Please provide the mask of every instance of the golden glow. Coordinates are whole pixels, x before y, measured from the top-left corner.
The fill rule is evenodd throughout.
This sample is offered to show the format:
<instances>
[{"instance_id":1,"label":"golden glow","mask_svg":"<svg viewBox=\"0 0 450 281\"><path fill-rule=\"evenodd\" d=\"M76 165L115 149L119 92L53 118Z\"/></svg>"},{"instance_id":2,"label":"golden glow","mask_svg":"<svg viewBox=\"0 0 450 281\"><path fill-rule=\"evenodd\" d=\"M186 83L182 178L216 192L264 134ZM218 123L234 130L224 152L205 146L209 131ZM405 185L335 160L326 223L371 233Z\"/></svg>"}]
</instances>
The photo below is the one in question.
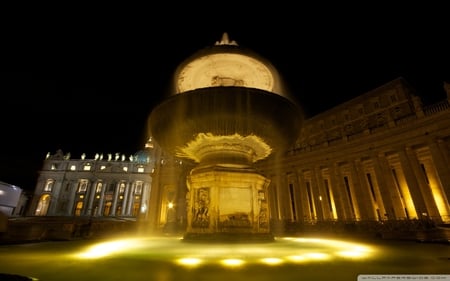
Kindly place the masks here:
<instances>
[{"instance_id":1,"label":"golden glow","mask_svg":"<svg viewBox=\"0 0 450 281\"><path fill-rule=\"evenodd\" d=\"M196 58L180 68L177 72L175 77L176 89L176 94L201 88L225 86L236 86L259 89L280 94L280 90L275 86L279 84L277 71L269 63L262 61L245 54L231 53L224 52L206 55Z\"/></svg>"},{"instance_id":2,"label":"golden glow","mask_svg":"<svg viewBox=\"0 0 450 281\"><path fill-rule=\"evenodd\" d=\"M245 262L244 260L240 259L225 259L220 261L221 264L228 267L237 267L242 266Z\"/></svg>"},{"instance_id":3,"label":"golden glow","mask_svg":"<svg viewBox=\"0 0 450 281\"><path fill-rule=\"evenodd\" d=\"M175 156L188 158L198 162L206 155L209 153L219 151L230 151L247 155L253 163L254 162L266 158L271 154L272 150L270 146L265 141L259 137L254 135L244 136L237 134L225 136L216 136L210 133L199 133L194 140L188 143L185 147L179 148L179 152Z\"/></svg>"},{"instance_id":4,"label":"golden glow","mask_svg":"<svg viewBox=\"0 0 450 281\"><path fill-rule=\"evenodd\" d=\"M268 265L275 265L280 264L284 261L280 258L268 257L264 258L263 259L262 257L261 262Z\"/></svg>"},{"instance_id":5,"label":"golden glow","mask_svg":"<svg viewBox=\"0 0 450 281\"><path fill-rule=\"evenodd\" d=\"M306 253L305 257L314 260L325 260L331 258L329 254L317 252Z\"/></svg>"},{"instance_id":6,"label":"golden glow","mask_svg":"<svg viewBox=\"0 0 450 281\"><path fill-rule=\"evenodd\" d=\"M288 256L286 257L288 261L296 263L305 261L307 260L306 257L299 255L294 255L292 256Z\"/></svg>"},{"instance_id":7,"label":"golden glow","mask_svg":"<svg viewBox=\"0 0 450 281\"><path fill-rule=\"evenodd\" d=\"M299 238L293 237L279 238L273 243L256 244L248 243L230 244L186 243L174 245L181 242L182 238L144 238L120 239L94 244L81 252L73 256L79 259L95 259L109 257L131 256L156 260L163 260L187 267L194 267L209 264L218 264L225 267L242 267L248 264L261 264L274 266L291 263L313 263L327 260L358 259L366 259L376 256L376 251L374 247L360 243L329 239L313 238Z\"/></svg>"},{"instance_id":8,"label":"golden glow","mask_svg":"<svg viewBox=\"0 0 450 281\"><path fill-rule=\"evenodd\" d=\"M444 222L446 222L450 221L450 212L442 191L440 187L434 181L430 181L430 189L431 187L433 197L439 212L441 218L443 218Z\"/></svg>"},{"instance_id":9,"label":"golden glow","mask_svg":"<svg viewBox=\"0 0 450 281\"><path fill-rule=\"evenodd\" d=\"M365 249L361 249L356 248L348 250L337 252L337 254L343 257L358 258L366 257L367 255L367 253Z\"/></svg>"},{"instance_id":10,"label":"golden glow","mask_svg":"<svg viewBox=\"0 0 450 281\"><path fill-rule=\"evenodd\" d=\"M81 258L92 259L99 258L111 255L113 254L124 250L131 246L135 245L134 241L130 240L116 240L118 241L114 241L96 244L90 247L84 252L80 253L78 256Z\"/></svg>"},{"instance_id":11,"label":"golden glow","mask_svg":"<svg viewBox=\"0 0 450 281\"><path fill-rule=\"evenodd\" d=\"M180 265L192 267L197 266L202 263L202 260L198 258L182 258L177 260L176 259L176 263Z\"/></svg>"}]
</instances>

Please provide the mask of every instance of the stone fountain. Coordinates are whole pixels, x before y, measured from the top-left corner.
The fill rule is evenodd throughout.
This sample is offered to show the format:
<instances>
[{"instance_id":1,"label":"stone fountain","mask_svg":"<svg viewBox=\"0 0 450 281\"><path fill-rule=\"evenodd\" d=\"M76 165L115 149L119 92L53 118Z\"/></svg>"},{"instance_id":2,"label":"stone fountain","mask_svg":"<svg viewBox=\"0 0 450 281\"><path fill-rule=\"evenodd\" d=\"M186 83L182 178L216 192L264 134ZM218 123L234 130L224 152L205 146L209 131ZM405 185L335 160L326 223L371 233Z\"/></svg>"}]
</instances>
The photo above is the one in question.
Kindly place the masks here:
<instances>
[{"instance_id":1,"label":"stone fountain","mask_svg":"<svg viewBox=\"0 0 450 281\"><path fill-rule=\"evenodd\" d=\"M298 135L303 120L300 109L284 90L281 78L274 66L268 61L252 51L241 47L224 33L221 40L211 46L197 52L180 64L174 75L174 86L170 96L153 110L149 119L150 131L155 141L166 151L177 157L189 159L197 164L187 176L187 227L184 236L185 240L234 240L271 241L273 237L270 226L270 207L268 195L270 180L256 170L253 164L277 153L281 153L294 142Z\"/></svg>"}]
</instances>

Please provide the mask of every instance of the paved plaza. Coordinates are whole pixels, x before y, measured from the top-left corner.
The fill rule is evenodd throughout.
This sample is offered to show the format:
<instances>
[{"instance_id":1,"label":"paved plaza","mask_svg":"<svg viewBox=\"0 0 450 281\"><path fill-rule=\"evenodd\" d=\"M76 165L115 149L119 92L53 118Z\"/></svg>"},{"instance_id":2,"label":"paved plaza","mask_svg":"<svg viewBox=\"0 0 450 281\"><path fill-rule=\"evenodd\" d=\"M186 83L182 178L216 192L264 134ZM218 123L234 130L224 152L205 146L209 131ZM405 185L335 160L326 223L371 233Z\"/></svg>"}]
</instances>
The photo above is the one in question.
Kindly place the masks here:
<instances>
[{"instance_id":1,"label":"paved plaza","mask_svg":"<svg viewBox=\"0 0 450 281\"><path fill-rule=\"evenodd\" d=\"M113 237L109 239L89 240L54 241L8 245L0 245L0 274L14 274L35 278L30 280L54 281L69 280L125 280L130 281L153 280L169 281L171 280L222 281L256 280L260 281L317 280L356 280L363 275L418 274L450 279L450 245L439 243L422 243L415 241L389 241L376 239L364 240L351 240L313 237L277 237L274 242L258 243L211 243L187 242L178 237Z\"/></svg>"}]
</instances>

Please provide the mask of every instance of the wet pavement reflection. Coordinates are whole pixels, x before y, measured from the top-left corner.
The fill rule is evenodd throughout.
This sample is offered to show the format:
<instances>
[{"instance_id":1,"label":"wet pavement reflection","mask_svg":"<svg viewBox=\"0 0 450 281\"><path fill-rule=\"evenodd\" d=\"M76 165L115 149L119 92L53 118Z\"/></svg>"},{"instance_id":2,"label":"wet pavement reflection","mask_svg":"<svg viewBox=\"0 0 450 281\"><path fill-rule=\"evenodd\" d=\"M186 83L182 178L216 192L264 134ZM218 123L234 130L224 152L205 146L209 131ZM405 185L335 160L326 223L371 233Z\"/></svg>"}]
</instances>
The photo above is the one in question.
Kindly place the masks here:
<instances>
[{"instance_id":1,"label":"wet pavement reflection","mask_svg":"<svg viewBox=\"0 0 450 281\"><path fill-rule=\"evenodd\" d=\"M360 274L450 274L450 245L437 243L420 243L411 241L355 240L309 237L277 237L274 242L260 243L189 243L178 237L150 237L122 238L118 237L107 240L92 240L58 241L9 245L0 245L0 273L25 276L35 278L30 280L58 281L63 280L159 280L163 281L174 280L225 280L229 281L252 280L356 280Z\"/></svg>"}]
</instances>

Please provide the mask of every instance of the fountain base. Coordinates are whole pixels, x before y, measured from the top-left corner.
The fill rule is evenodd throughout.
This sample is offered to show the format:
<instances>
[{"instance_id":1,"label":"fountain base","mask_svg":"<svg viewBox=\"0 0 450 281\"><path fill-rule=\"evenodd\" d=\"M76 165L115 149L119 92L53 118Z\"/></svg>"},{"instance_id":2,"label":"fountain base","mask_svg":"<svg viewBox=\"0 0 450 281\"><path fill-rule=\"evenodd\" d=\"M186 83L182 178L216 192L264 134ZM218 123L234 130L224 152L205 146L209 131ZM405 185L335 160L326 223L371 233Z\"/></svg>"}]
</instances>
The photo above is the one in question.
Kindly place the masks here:
<instances>
[{"instance_id":1,"label":"fountain base","mask_svg":"<svg viewBox=\"0 0 450 281\"><path fill-rule=\"evenodd\" d=\"M269 223L269 211L267 199L267 188L270 181L265 177L258 173L251 166L239 165L216 164L218 165L201 165L191 171L187 183L189 189L188 198L186 240L217 241L244 241L273 240Z\"/></svg>"}]
</instances>

